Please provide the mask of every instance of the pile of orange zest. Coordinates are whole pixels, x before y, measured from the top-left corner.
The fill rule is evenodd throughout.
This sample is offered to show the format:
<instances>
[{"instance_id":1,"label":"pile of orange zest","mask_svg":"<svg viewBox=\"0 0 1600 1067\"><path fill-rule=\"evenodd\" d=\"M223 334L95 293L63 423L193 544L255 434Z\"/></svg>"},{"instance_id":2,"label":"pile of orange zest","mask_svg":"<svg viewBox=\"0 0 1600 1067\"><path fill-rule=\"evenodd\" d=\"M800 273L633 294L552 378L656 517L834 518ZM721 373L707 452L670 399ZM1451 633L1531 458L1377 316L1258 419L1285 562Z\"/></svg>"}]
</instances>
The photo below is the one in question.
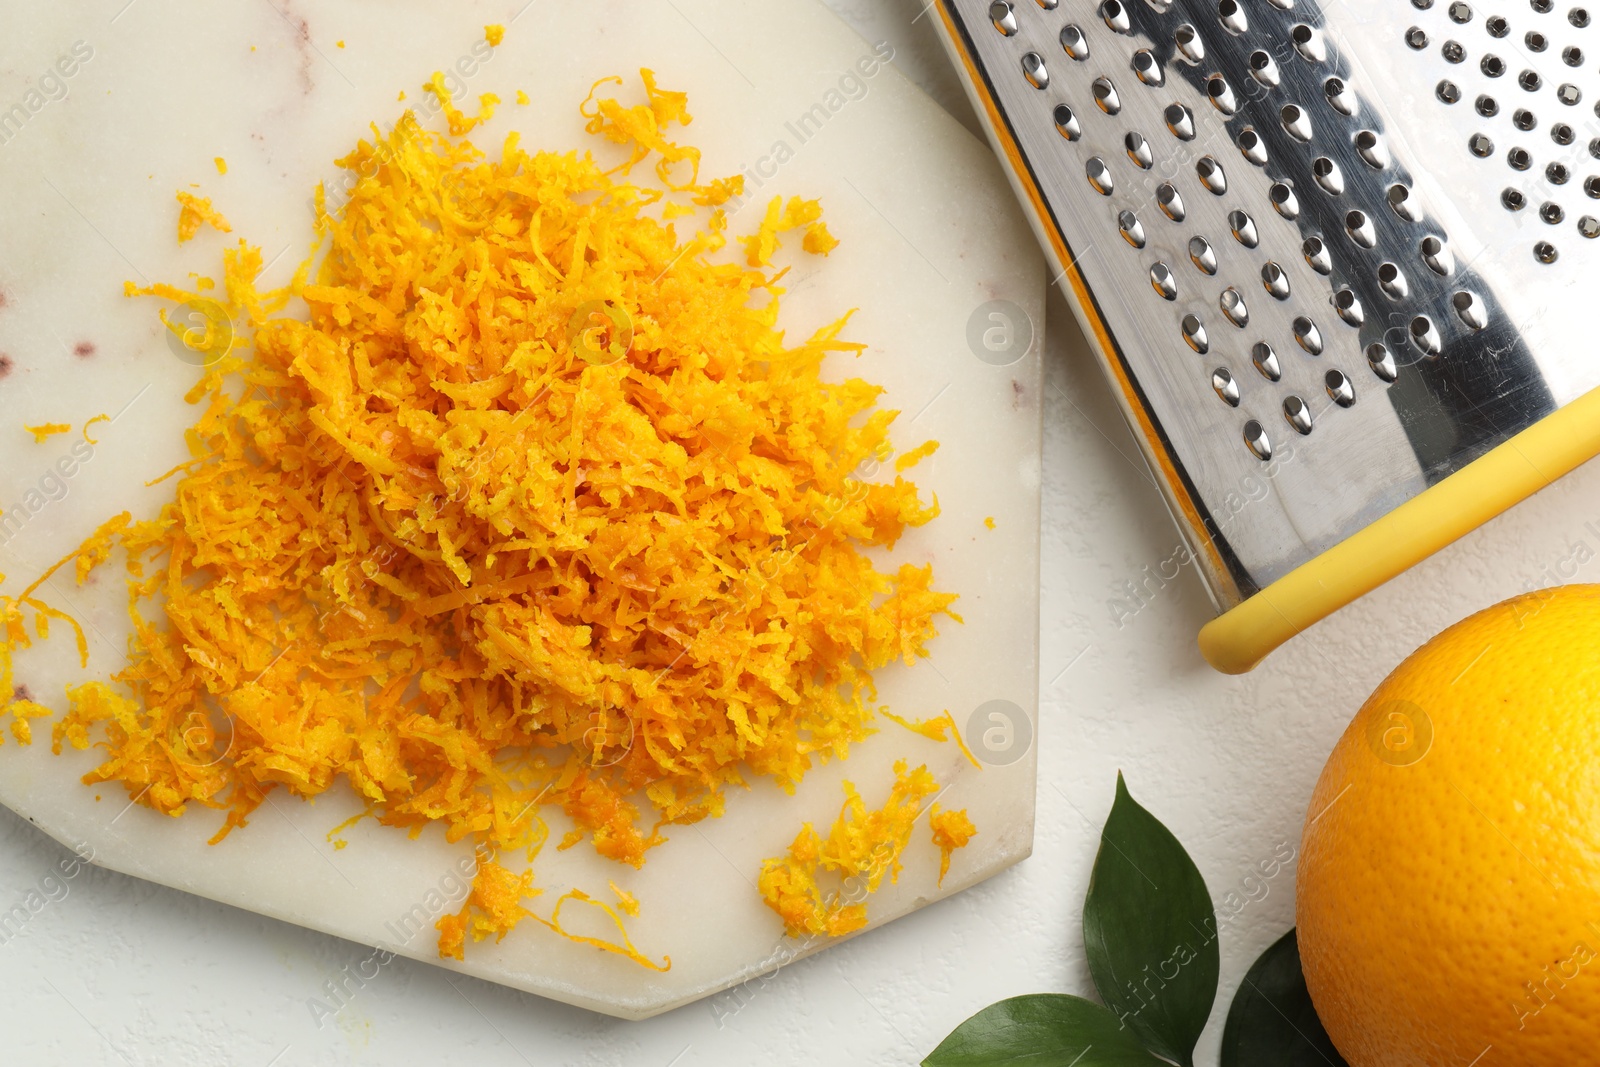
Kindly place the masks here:
<instances>
[{"instance_id":1,"label":"pile of orange zest","mask_svg":"<svg viewBox=\"0 0 1600 1067\"><path fill-rule=\"evenodd\" d=\"M938 885L942 887L942 882L948 871L952 853L955 849L964 847L978 831L968 817L965 809L943 810L935 802L930 813L930 822L933 842L940 850L941 855Z\"/></svg>"},{"instance_id":2,"label":"pile of orange zest","mask_svg":"<svg viewBox=\"0 0 1600 1067\"><path fill-rule=\"evenodd\" d=\"M440 932L438 950L440 958L464 959L465 935L470 932L474 941L481 941L493 933L500 940L526 918L533 917L531 912L521 906L521 900L538 896L542 891L532 886L532 870L525 870L517 874L480 853L471 889L458 914L442 916L434 925Z\"/></svg>"},{"instance_id":3,"label":"pile of orange zest","mask_svg":"<svg viewBox=\"0 0 1600 1067\"><path fill-rule=\"evenodd\" d=\"M71 428L70 424L60 423L47 423L35 426L24 426L25 430L32 434L36 443L42 443L51 436L68 432Z\"/></svg>"},{"instance_id":4,"label":"pile of orange zest","mask_svg":"<svg viewBox=\"0 0 1600 1067\"><path fill-rule=\"evenodd\" d=\"M504 37L505 31L505 27L500 24L489 24L484 27L486 41L492 47L496 47L500 45Z\"/></svg>"},{"instance_id":5,"label":"pile of orange zest","mask_svg":"<svg viewBox=\"0 0 1600 1067\"><path fill-rule=\"evenodd\" d=\"M876 385L819 376L824 358L864 347L841 339L844 317L796 343L779 331L776 277L709 257L726 244L721 211L685 241L649 211L671 194L709 202L739 185L670 183L672 193L617 178L655 151L658 171L699 154L666 141L661 130L688 117L682 95L660 90L645 71L646 105L589 97L590 128L632 152L612 171L583 154L524 151L513 134L493 161L464 139L426 131L411 113L341 161L361 175L342 211L316 218L325 254L304 264L286 289L259 291L260 250L243 242L225 252L222 299L238 331L232 348L205 366L188 399L201 407L170 501L153 520L114 519L73 554L80 578L118 542L129 574L130 664L111 679L73 686L53 747L103 745L106 758L85 782L121 781L136 802L177 817L192 803L227 812L213 842L242 826L274 789L312 798L344 779L381 823L419 833L431 824L487 850L534 850L548 834L541 812L554 804L604 856L638 867L665 827L721 813L724 788L766 777L790 792L816 761L841 756L871 732L875 669L920 658L955 596L933 590L931 566L878 570L869 554L938 514L906 480L867 480L893 453ZM12 702L11 649L27 645L26 612L44 628L66 616L33 597L38 582L18 598L0 598L0 709ZM874 842L901 840L895 805L838 837L836 864L875 871ZM473 929L503 933L519 920L503 885L485 881ZM184 302L194 295L166 284L126 290ZM464 944L464 920L442 932L446 949ZM297 296L310 308L306 320L279 314Z\"/></svg>"},{"instance_id":6,"label":"pile of orange zest","mask_svg":"<svg viewBox=\"0 0 1600 1067\"><path fill-rule=\"evenodd\" d=\"M214 209L210 200L181 190L176 193L176 197L181 206L178 224L178 239L180 243L186 242L194 237L203 223L209 224L221 232L229 233L233 230L227 219Z\"/></svg>"},{"instance_id":7,"label":"pile of orange zest","mask_svg":"<svg viewBox=\"0 0 1600 1067\"><path fill-rule=\"evenodd\" d=\"M111 419L109 415L101 414L88 419L85 423L82 429L83 436L86 442L92 445L99 444L98 440L94 439L89 436L89 428L97 423L102 422L110 423Z\"/></svg>"},{"instance_id":8,"label":"pile of orange zest","mask_svg":"<svg viewBox=\"0 0 1600 1067\"><path fill-rule=\"evenodd\" d=\"M897 457L894 464L896 472L904 472L936 452L939 446L939 442L935 440L930 440L917 447Z\"/></svg>"},{"instance_id":9,"label":"pile of orange zest","mask_svg":"<svg viewBox=\"0 0 1600 1067\"><path fill-rule=\"evenodd\" d=\"M821 208L819 202L791 196L786 205L779 195L769 202L763 219L756 233L743 240L747 262L752 267L769 266L772 255L780 248L779 234L803 227L807 228L802 243L803 249L809 253L826 255L839 244L820 220Z\"/></svg>"},{"instance_id":10,"label":"pile of orange zest","mask_svg":"<svg viewBox=\"0 0 1600 1067\"><path fill-rule=\"evenodd\" d=\"M938 790L938 784L924 765L908 773L906 761L900 759L894 766L896 780L883 808L869 812L852 782L843 782L846 800L826 840L820 839L810 823L805 824L789 848L787 856L764 860L758 884L763 901L782 918L788 936L838 936L858 930L867 923L866 903L848 898L876 893L886 873L896 882L901 866L900 857L911 836L913 826L921 811L921 801ZM820 886L817 875L824 872L838 875L841 886L829 895Z\"/></svg>"}]
</instances>

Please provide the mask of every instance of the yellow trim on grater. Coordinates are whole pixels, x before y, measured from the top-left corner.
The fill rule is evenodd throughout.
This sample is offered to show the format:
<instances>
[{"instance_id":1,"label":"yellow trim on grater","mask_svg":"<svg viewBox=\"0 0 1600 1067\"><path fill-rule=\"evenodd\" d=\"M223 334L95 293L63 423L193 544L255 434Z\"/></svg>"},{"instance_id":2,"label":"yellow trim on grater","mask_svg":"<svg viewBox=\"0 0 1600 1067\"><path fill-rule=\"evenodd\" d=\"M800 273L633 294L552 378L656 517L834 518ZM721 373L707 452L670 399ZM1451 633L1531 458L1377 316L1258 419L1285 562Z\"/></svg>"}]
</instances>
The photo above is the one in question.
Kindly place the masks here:
<instances>
[{"instance_id":1,"label":"yellow trim on grater","mask_svg":"<svg viewBox=\"0 0 1600 1067\"><path fill-rule=\"evenodd\" d=\"M1423 560L1600 453L1600 388L1581 396L1305 564L1292 571L1204 626L1199 633L1199 646L1206 660L1219 671L1237 675L1251 670L1276 648L1323 618Z\"/></svg>"}]
</instances>

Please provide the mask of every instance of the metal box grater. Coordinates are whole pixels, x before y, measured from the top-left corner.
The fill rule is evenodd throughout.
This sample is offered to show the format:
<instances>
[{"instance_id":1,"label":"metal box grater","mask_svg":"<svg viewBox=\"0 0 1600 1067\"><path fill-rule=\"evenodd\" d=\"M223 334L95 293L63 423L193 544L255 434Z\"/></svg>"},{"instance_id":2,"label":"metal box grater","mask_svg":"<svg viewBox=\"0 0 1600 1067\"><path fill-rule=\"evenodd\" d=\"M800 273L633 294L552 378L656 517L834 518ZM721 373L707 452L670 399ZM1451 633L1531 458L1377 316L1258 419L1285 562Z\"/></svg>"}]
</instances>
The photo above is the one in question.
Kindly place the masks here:
<instances>
[{"instance_id":1,"label":"metal box grater","mask_svg":"<svg viewBox=\"0 0 1600 1067\"><path fill-rule=\"evenodd\" d=\"M1207 659L1224 671L1246 670L1286 639L1600 451L1600 355L1590 346L1600 262L1600 27L1569 0L1497 0L1482 9L1464 0L934 0L948 47L1116 390L1220 612L1200 637Z\"/></svg>"}]
</instances>

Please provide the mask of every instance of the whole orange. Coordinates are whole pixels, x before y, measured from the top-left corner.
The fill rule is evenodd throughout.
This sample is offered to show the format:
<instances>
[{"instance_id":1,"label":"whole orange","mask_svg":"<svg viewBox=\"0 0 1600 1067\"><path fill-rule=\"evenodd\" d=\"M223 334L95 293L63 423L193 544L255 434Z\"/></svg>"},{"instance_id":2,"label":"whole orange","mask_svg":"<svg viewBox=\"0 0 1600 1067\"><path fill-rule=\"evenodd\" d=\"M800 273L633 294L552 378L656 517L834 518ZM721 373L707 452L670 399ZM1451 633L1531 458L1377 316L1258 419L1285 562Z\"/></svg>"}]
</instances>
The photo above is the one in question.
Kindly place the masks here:
<instances>
[{"instance_id":1,"label":"whole orange","mask_svg":"<svg viewBox=\"0 0 1600 1067\"><path fill-rule=\"evenodd\" d=\"M1331 1039L1353 1067L1553 1067L1600 1063L1600 586L1584 584L1532 593L1485 610L1449 628L1411 655L1374 692L1337 743L1309 803L1297 878L1297 934L1307 986Z\"/></svg>"}]
</instances>

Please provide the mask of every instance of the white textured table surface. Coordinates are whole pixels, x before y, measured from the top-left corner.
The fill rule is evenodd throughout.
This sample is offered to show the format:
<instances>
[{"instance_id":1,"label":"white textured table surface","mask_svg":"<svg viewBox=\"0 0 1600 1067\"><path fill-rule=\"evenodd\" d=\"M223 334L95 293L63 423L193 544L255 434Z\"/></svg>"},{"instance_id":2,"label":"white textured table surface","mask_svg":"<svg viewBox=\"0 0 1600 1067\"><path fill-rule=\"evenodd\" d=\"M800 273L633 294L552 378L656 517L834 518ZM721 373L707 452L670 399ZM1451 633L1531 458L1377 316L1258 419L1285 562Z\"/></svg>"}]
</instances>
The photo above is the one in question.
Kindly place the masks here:
<instances>
[{"instance_id":1,"label":"white textured table surface","mask_svg":"<svg viewBox=\"0 0 1600 1067\"><path fill-rule=\"evenodd\" d=\"M1202 665L1192 638L1211 611L1194 573L1171 574L1178 540L1060 296L1049 304L1038 824L1034 857L982 885L734 992L640 1023L618 1021L398 959L356 993L349 1008L319 1030L306 1001L370 954L365 948L90 867L66 881L45 880L68 853L14 816L0 812L0 912L39 890L54 898L0 946L0 1059L9 1064L388 1064L469 1062L486 1065L914 1064L963 1017L1002 996L1041 990L1090 991L1079 930L1081 904L1116 771L1192 851L1217 901L1249 899L1224 928L1219 1004L1200 1049L1200 1063L1214 1064L1224 1009L1250 960L1292 923L1292 869L1265 884L1245 878L1284 842L1296 845L1307 796L1328 749L1366 692L1411 648L1461 615L1525 588L1600 577L1600 466L1591 465L1286 647L1253 675L1224 679ZM915 0L828 0L868 38L892 40L901 68L959 115L968 112Z\"/></svg>"}]
</instances>

